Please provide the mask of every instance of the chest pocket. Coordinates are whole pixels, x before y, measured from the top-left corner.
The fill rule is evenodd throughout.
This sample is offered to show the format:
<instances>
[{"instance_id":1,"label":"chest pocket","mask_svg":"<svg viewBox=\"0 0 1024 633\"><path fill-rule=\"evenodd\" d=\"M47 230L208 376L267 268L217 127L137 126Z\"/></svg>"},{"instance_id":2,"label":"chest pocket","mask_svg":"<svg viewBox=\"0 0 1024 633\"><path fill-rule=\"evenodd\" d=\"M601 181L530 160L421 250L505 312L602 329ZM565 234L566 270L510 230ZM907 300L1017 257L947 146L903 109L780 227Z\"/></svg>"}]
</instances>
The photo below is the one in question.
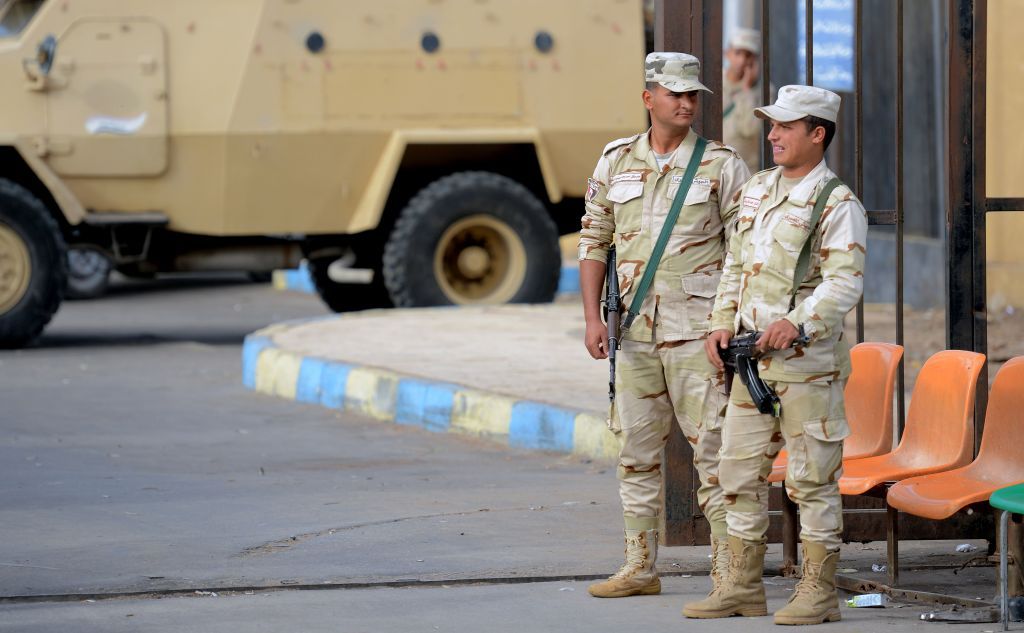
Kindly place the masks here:
<instances>
[{"instance_id":1,"label":"chest pocket","mask_svg":"<svg viewBox=\"0 0 1024 633\"><path fill-rule=\"evenodd\" d=\"M809 213L805 215L788 210L776 223L771 232L772 238L770 255L767 263L769 268L775 271L784 278L791 280L794 276L800 253L809 238L814 239L810 234ZM815 269L815 254L812 249L808 274Z\"/></svg>"},{"instance_id":2,"label":"chest pocket","mask_svg":"<svg viewBox=\"0 0 1024 633\"><path fill-rule=\"evenodd\" d=\"M606 199L614 204L614 214L617 233L635 232L640 230L643 216L643 203L642 198L645 184L641 181L624 181L622 182L614 183L609 187Z\"/></svg>"},{"instance_id":3,"label":"chest pocket","mask_svg":"<svg viewBox=\"0 0 1024 633\"><path fill-rule=\"evenodd\" d=\"M712 188L709 180L701 183L700 179L695 179L687 193L677 222L673 229L672 234L704 234L712 224L710 218L713 209L712 198ZM673 176L666 190L669 208L674 200L681 184L681 175Z\"/></svg>"},{"instance_id":4,"label":"chest pocket","mask_svg":"<svg viewBox=\"0 0 1024 633\"><path fill-rule=\"evenodd\" d=\"M810 235L809 217L802 214L795 214L788 211L779 221L772 231L772 237L787 252L797 258Z\"/></svg>"}]
</instances>

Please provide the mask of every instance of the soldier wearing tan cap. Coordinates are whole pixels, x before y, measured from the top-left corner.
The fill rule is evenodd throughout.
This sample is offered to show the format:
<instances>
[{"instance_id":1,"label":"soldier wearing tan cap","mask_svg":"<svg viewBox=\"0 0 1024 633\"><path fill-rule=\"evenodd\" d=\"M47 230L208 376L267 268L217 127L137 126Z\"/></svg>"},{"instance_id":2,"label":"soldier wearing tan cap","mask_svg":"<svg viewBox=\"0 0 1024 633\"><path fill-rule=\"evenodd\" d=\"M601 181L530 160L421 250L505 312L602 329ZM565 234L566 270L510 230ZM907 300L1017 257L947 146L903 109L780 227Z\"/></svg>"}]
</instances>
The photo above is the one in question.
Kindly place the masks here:
<instances>
[{"instance_id":1,"label":"soldier wearing tan cap","mask_svg":"<svg viewBox=\"0 0 1024 633\"><path fill-rule=\"evenodd\" d=\"M843 319L861 297L868 218L861 203L825 164L824 153L835 132L840 97L826 89L804 86L784 86L775 104L756 109L757 115L771 122L769 141L777 167L755 174L743 187L732 210L738 220L730 241L712 319L712 332L705 342L708 359L721 368L718 352L735 334L762 331L758 372L782 401L779 416L759 413L746 388L737 383L732 390L725 417L719 474L727 511L728 537L733 565L726 579L705 600L685 605L684 615L701 618L767 614L762 574L767 526L768 475L774 458L785 443L789 453L785 487L789 497L799 505L803 548L803 575L788 604L774 615L776 624L816 624L840 619L835 579L842 528L842 507L837 483L842 473L842 442L849 433L842 392L850 369L849 347L843 329ZM801 328L811 342L790 348Z\"/></svg>"},{"instance_id":2,"label":"soldier wearing tan cap","mask_svg":"<svg viewBox=\"0 0 1024 633\"><path fill-rule=\"evenodd\" d=\"M760 164L760 141L762 134L762 124L753 114L759 98L757 87L760 77L761 36L759 31L737 27L730 38L724 57L728 63L723 72L723 140L739 152L751 170L756 170Z\"/></svg>"},{"instance_id":3,"label":"soldier wearing tan cap","mask_svg":"<svg viewBox=\"0 0 1024 633\"><path fill-rule=\"evenodd\" d=\"M609 249L614 245L623 308L630 307L640 297L634 322L620 334L615 399L608 424L621 440L618 474L625 527L626 561L619 571L606 581L590 586L592 596L617 597L661 592L655 565L662 498L662 453L674 419L692 445L701 486L697 498L711 525L715 552L713 579L717 583L727 564L725 514L717 476L717 455L720 444L720 415L725 403L723 375L708 362L702 342L709 330L712 305L734 219L728 209L749 173L741 158L729 146L700 138L690 126L700 107L699 93L708 90L699 80L700 62L690 54L657 52L648 55L645 65L646 88L641 95L652 121L648 131L607 144L589 182L579 246L581 289L586 322L585 345L594 359L605 359L608 351L607 330L601 319L600 302ZM651 253L664 228L667 241L662 258L653 266ZM646 270L654 273L647 292L641 292ZM678 199L678 218L669 223L672 207ZM686 172L691 162L695 173L687 183Z\"/></svg>"}]
</instances>

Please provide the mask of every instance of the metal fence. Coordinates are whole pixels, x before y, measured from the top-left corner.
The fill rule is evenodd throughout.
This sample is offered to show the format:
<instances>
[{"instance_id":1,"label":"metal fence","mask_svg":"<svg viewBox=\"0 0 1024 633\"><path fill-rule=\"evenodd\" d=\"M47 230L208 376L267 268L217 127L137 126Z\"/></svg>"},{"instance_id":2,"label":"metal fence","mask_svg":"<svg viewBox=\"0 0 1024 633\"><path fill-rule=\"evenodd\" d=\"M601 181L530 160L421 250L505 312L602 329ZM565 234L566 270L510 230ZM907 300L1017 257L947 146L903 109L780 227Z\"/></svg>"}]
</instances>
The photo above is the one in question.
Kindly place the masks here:
<instances>
[{"instance_id":1,"label":"metal fence","mask_svg":"<svg viewBox=\"0 0 1024 633\"><path fill-rule=\"evenodd\" d=\"M1024 199L986 199L984 185L985 161L985 34L986 4L984 0L947 0L941 8L946 18L948 87L945 91L945 165L940 179L947 188L937 199L945 200L945 235L948 260L946 298L947 348L986 352L985 239L985 212L1024 209ZM843 170L858 197L865 200L865 67L888 63L895 64L895 85L891 106L895 111L890 176L894 187L893 208L868 209L869 226L892 227L895 239L895 342L904 345L904 231L905 165L904 74L905 60L904 0L871 3L872 20L892 21L894 42L866 50L865 8L870 0L853 0L854 43L853 88L852 168ZM722 0L655 0L654 49L692 52L702 60L704 83L719 96L722 88L723 16ZM706 523L700 518L695 495L697 484L689 445L676 429L666 450L666 540L669 545L707 543ZM760 0L760 24L762 35L762 102L772 103L777 88L772 79L780 71L772 53L775 33L792 38L792 23L772 25L789 6L804 9L804 84L814 85L814 2L810 0ZM873 540L884 534L884 511L873 500L845 499L846 537L855 540ZM989 527L975 519L958 519L939 527L909 520L901 532L912 539L986 533ZM705 98L695 126L708 138L721 138L722 100ZM897 440L903 433L905 414L905 373L902 361L898 373L896 423ZM979 387L975 418L975 451L980 444L987 389ZM856 341L864 341L864 301L856 309ZM770 146L764 142L762 157L764 167L772 166ZM778 521L773 520L772 541L780 538ZM880 53L892 52L887 60L872 59ZM987 372L983 372L979 385L987 387ZM839 118L849 117L848 100ZM774 504L780 503L780 491L774 489ZM876 164L872 177L879 179Z\"/></svg>"}]
</instances>

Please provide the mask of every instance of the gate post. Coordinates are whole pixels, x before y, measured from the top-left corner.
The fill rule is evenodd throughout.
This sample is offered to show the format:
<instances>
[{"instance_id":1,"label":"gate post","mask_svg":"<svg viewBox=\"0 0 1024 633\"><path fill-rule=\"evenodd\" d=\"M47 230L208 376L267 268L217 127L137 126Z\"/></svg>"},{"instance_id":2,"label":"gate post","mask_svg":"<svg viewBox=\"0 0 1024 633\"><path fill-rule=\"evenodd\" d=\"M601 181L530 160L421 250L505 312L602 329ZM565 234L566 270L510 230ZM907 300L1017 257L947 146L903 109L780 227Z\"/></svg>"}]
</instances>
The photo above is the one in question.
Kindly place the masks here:
<instances>
[{"instance_id":1,"label":"gate post","mask_svg":"<svg viewBox=\"0 0 1024 633\"><path fill-rule=\"evenodd\" d=\"M701 96L701 107L693 128L710 140L721 140L722 118L722 37L723 15L722 0L655 0L655 50L683 52L697 56L702 64L701 81L715 93ZM677 425L672 424L663 460L665 488L665 534L664 541L666 545L696 545L709 543L709 530L696 501L696 492L700 484L693 466L692 449Z\"/></svg>"},{"instance_id":2,"label":"gate post","mask_svg":"<svg viewBox=\"0 0 1024 633\"><path fill-rule=\"evenodd\" d=\"M987 353L986 245L986 190L985 186L986 158L985 128L986 118L985 90L987 5L985 0L951 0L949 6L948 147L947 158L948 205L947 210L947 281L946 348ZM974 452L978 450L983 430L988 391L988 372L986 363L979 377L975 407Z\"/></svg>"}]
</instances>

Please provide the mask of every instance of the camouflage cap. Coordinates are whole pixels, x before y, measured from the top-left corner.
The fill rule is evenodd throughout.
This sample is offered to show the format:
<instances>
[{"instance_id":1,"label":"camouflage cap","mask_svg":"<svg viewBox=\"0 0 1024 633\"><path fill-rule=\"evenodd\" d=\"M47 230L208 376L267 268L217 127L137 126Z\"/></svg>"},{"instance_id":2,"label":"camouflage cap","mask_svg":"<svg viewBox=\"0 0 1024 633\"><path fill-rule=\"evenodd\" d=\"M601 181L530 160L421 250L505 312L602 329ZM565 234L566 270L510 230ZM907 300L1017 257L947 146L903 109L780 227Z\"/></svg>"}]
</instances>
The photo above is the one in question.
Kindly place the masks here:
<instances>
[{"instance_id":1,"label":"camouflage cap","mask_svg":"<svg viewBox=\"0 0 1024 633\"><path fill-rule=\"evenodd\" d=\"M761 35L759 31L753 29L736 27L732 35L729 39L728 45L732 48L746 50L756 55L761 54Z\"/></svg>"},{"instance_id":2,"label":"camouflage cap","mask_svg":"<svg viewBox=\"0 0 1024 633\"><path fill-rule=\"evenodd\" d=\"M699 81L700 63L697 58L689 54L672 52L654 52L647 55L645 62L645 82L655 82L674 92L688 92L698 90L711 91Z\"/></svg>"},{"instance_id":3,"label":"camouflage cap","mask_svg":"<svg viewBox=\"0 0 1024 633\"><path fill-rule=\"evenodd\" d=\"M775 104L754 109L755 116L762 119L770 119L782 122L792 122L808 116L815 116L833 122L837 121L841 98L838 94L828 90L814 86L796 85L785 85L780 90Z\"/></svg>"}]
</instances>

